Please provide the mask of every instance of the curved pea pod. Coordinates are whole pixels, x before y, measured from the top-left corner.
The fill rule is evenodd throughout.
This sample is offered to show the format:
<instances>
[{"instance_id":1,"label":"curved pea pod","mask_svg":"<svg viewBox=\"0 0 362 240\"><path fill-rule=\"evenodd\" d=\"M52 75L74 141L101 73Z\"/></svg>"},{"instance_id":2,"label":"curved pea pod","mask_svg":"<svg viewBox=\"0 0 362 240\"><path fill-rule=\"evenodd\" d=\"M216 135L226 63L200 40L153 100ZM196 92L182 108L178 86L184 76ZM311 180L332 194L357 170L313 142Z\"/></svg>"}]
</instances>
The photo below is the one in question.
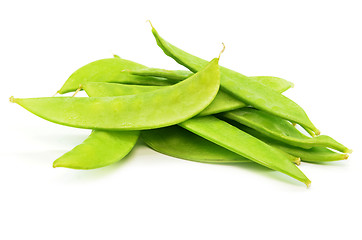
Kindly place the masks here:
<instances>
[{"instance_id":1,"label":"curved pea pod","mask_svg":"<svg viewBox=\"0 0 362 240\"><path fill-rule=\"evenodd\" d=\"M329 136L323 135L318 136L312 138L308 137L300 132L293 126L287 121L278 117L262 111L256 109L250 108L244 108L227 112L222 114L221 116L238 122L249 127L254 129L259 132L269 137L293 146L304 148L321 147L327 147L346 153L350 153L349 149Z\"/></svg>"},{"instance_id":2,"label":"curved pea pod","mask_svg":"<svg viewBox=\"0 0 362 240\"><path fill-rule=\"evenodd\" d=\"M280 117L299 124L314 131L318 135L319 131L312 123L303 109L297 104L288 98L277 92L267 87L252 79L241 74L226 68L220 66L220 73L221 89L242 101L255 107ZM157 32L152 26L152 32L158 45L164 52L164 53L172 58L177 62L195 73L204 66L207 62L202 59L192 55L178 48L161 38Z\"/></svg>"},{"instance_id":3,"label":"curved pea pod","mask_svg":"<svg viewBox=\"0 0 362 240\"><path fill-rule=\"evenodd\" d=\"M68 97L34 98L22 99L10 98L11 101L17 103L32 113L49 121L68 126L92 129L117 130L139 130L163 127L173 125L186 120L194 116L199 113L212 102L218 92L219 86L219 72L218 59L215 58L203 69L186 80L174 85L165 87L161 89L143 94L114 97L91 97L87 98L81 97Z\"/></svg>"},{"instance_id":4,"label":"curved pea pod","mask_svg":"<svg viewBox=\"0 0 362 240\"><path fill-rule=\"evenodd\" d=\"M62 167L76 169L93 169L103 167L119 161L130 152L136 143L140 133L140 131L104 131L94 130L85 141L53 162L53 167Z\"/></svg>"},{"instance_id":5,"label":"curved pea pod","mask_svg":"<svg viewBox=\"0 0 362 240\"><path fill-rule=\"evenodd\" d=\"M92 97L109 96L117 96L133 94L138 94L156 90L163 88L165 86L152 86L130 85L110 83L94 82L89 82L81 87L86 91L88 95ZM215 98L210 105L209 105L197 116L205 116L232 110L244 107L246 107L246 104L224 92L220 89ZM275 77L261 76L256 76L255 79L265 85L279 92L285 91L294 85L293 84L283 79Z\"/></svg>"},{"instance_id":6,"label":"curved pea pod","mask_svg":"<svg viewBox=\"0 0 362 240\"><path fill-rule=\"evenodd\" d=\"M111 82L131 84L152 85L168 85L172 84L164 79L153 77L145 77L133 75L124 70L129 69L142 69L146 68L146 66L127 60L117 57L113 57L115 58L110 58L98 60L90 63L80 68L73 73L64 84L58 93L62 94L74 91L84 84L90 82Z\"/></svg>"},{"instance_id":7,"label":"curved pea pod","mask_svg":"<svg viewBox=\"0 0 362 240\"><path fill-rule=\"evenodd\" d=\"M159 129L145 130L141 132L141 139L149 146L156 151L173 157L200 162L209 163L236 163L249 162L251 161L239 155L209 141L176 125Z\"/></svg>"},{"instance_id":8,"label":"curved pea pod","mask_svg":"<svg viewBox=\"0 0 362 240\"><path fill-rule=\"evenodd\" d=\"M333 161L344 160L348 159L349 154L343 154L336 152L330 150L330 149L323 147L314 147L307 149L291 146L276 140L268 137L253 129L243 125L237 123L237 127L259 139L272 146L290 154L294 156L299 157L302 161L307 162L319 163L324 162Z\"/></svg>"},{"instance_id":9,"label":"curved pea pod","mask_svg":"<svg viewBox=\"0 0 362 240\"><path fill-rule=\"evenodd\" d=\"M243 156L248 159L249 159L266 167L279 171L296 179L304 183L309 186L311 182L298 167L297 167L288 159L287 154L278 149L275 148L227 123L212 116L193 118L179 124L182 127L206 139L227 149Z\"/></svg>"}]
</instances>

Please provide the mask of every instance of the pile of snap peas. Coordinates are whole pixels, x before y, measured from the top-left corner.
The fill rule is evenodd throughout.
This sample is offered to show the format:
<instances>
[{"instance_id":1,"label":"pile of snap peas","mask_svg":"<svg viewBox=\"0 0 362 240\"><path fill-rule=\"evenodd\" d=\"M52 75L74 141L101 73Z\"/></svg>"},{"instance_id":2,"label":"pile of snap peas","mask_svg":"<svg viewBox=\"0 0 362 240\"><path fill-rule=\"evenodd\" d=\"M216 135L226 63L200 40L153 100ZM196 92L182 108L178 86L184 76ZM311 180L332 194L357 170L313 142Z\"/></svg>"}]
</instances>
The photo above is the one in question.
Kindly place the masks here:
<instances>
[{"instance_id":1,"label":"pile of snap peas","mask_svg":"<svg viewBox=\"0 0 362 240\"><path fill-rule=\"evenodd\" d=\"M35 115L55 123L78 128L92 129L91 133L85 141L54 161L53 166L77 169L93 169L103 167L121 160L132 150L140 137L151 148L161 153L183 159L205 163L235 163L254 162L283 173L309 186L311 182L298 167L301 161L317 163L347 159L351 150L327 135L322 135L310 120L304 110L298 104L281 94L293 86L291 82L277 77L263 76L246 76L218 65L220 56L210 61L203 60L180 49L163 39L151 24L153 34L158 45L164 53L189 70L169 70L152 68L121 58L115 54L113 58L97 60L82 67L72 74L57 93L62 94L75 92L72 97L18 98L11 97L10 101L18 104ZM89 97L74 97L79 90L84 90Z\"/></svg>"}]
</instances>

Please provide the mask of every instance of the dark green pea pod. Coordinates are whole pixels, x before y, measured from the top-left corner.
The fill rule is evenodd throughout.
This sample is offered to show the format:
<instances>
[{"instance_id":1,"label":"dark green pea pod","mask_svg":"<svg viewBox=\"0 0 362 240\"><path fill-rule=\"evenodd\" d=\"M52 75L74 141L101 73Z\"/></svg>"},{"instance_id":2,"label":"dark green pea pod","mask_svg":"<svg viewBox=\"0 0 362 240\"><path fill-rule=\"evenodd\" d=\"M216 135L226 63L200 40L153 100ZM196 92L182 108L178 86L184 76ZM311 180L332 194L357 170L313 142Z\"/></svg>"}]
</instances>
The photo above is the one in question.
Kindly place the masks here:
<instances>
[{"instance_id":1,"label":"dark green pea pod","mask_svg":"<svg viewBox=\"0 0 362 240\"><path fill-rule=\"evenodd\" d=\"M241 74L226 68L220 66L220 73L221 89L242 101L255 107L290 121L295 122L314 131L319 136L319 131L309 119L304 110L297 104L288 98L277 92L263 85L256 81ZM158 45L164 52L164 53L172 58L180 64L186 67L193 72L196 72L208 63L207 61L192 55L178 48L161 38L157 32L152 26L152 32Z\"/></svg>"},{"instance_id":2,"label":"dark green pea pod","mask_svg":"<svg viewBox=\"0 0 362 240\"><path fill-rule=\"evenodd\" d=\"M276 116L270 114L256 109L250 108L243 108L223 113L221 116L235 121L254 129L259 132L269 137L287 144L294 146L303 148L322 147L327 147L346 153L352 152L346 147L329 136L323 135L311 138L312 137L308 137L300 132L289 122Z\"/></svg>"},{"instance_id":3,"label":"dark green pea pod","mask_svg":"<svg viewBox=\"0 0 362 240\"><path fill-rule=\"evenodd\" d=\"M236 123L236 126L242 130L250 134L259 139L272 146L288 153L294 156L299 157L302 161L307 162L320 163L332 161L344 160L348 159L349 154L343 154L336 152L330 150L330 149L323 147L313 147L309 149L305 149L288 145L274 139L268 137L253 129L243 125ZM232 123L235 124L235 122Z\"/></svg>"},{"instance_id":4,"label":"dark green pea pod","mask_svg":"<svg viewBox=\"0 0 362 240\"><path fill-rule=\"evenodd\" d=\"M53 162L53 167L62 167L76 169L93 169L103 167L119 161L127 155L132 150L138 139L140 131L104 131L94 130L84 142L63 155Z\"/></svg>"},{"instance_id":5,"label":"dark green pea pod","mask_svg":"<svg viewBox=\"0 0 362 240\"><path fill-rule=\"evenodd\" d=\"M115 58L110 58L98 60L90 63L80 68L73 73L64 84L58 93L62 94L73 91L77 90L80 86L89 82L109 82L129 84L152 85L169 85L173 83L162 78L152 77L145 77L133 75L124 70L131 69L135 70L140 69L145 69L146 66L127 60L117 57L113 57Z\"/></svg>"}]
</instances>

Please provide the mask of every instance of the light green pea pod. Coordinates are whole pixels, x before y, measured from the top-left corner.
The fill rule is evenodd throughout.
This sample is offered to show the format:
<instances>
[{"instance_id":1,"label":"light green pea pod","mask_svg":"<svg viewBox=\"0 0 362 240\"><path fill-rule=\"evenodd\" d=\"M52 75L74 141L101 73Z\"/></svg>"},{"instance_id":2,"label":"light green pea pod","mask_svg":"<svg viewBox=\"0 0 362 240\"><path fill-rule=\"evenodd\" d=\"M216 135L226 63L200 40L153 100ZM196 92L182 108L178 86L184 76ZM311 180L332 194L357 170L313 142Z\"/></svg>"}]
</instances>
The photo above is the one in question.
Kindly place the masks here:
<instances>
[{"instance_id":1,"label":"light green pea pod","mask_svg":"<svg viewBox=\"0 0 362 240\"><path fill-rule=\"evenodd\" d=\"M327 147L346 153L352 152L346 147L332 138L328 136L324 135L317 136L312 138L308 137L300 132L291 124L287 121L278 117L262 111L256 109L250 108L244 108L227 112L222 114L221 116L235 121L254 129L259 132L269 137L293 146L304 148L321 147Z\"/></svg>"},{"instance_id":2,"label":"light green pea pod","mask_svg":"<svg viewBox=\"0 0 362 240\"><path fill-rule=\"evenodd\" d=\"M101 93L100 97L101 96L119 96L133 94L138 94L163 88L163 86L146 86L130 85L109 83L95 82L90 82L82 86L83 90L85 90L89 96L96 97ZM209 105L197 116L205 116L241 108L246 106L246 104L224 92L219 90L215 98L210 105ZM261 76L256 76L255 79L265 85L279 92L285 91L294 85L292 83L280 78L275 77Z\"/></svg>"},{"instance_id":3,"label":"light green pea pod","mask_svg":"<svg viewBox=\"0 0 362 240\"><path fill-rule=\"evenodd\" d=\"M145 77L133 75L124 70L131 69L135 70L140 69L144 69L147 67L145 66L128 60L122 59L117 56L117 57L98 60L90 63L80 68L73 73L64 84L58 93L63 94L69 92L75 91L82 85L89 82L110 82L130 84L153 85L168 85L172 84L172 83L164 79L153 77Z\"/></svg>"},{"instance_id":4,"label":"light green pea pod","mask_svg":"<svg viewBox=\"0 0 362 240\"><path fill-rule=\"evenodd\" d=\"M313 147L309 149L305 149L288 145L268 137L253 129L243 125L236 123L237 127L246 132L263 141L272 146L288 153L294 156L299 157L302 161L307 162L319 163L331 161L345 160L348 159L349 154L343 154L332 151L330 149L323 147Z\"/></svg>"},{"instance_id":5,"label":"light green pea pod","mask_svg":"<svg viewBox=\"0 0 362 240\"><path fill-rule=\"evenodd\" d=\"M256 81L241 74L226 68L220 66L220 73L221 89L232 95L242 101L255 107L280 117L297 123L314 131L319 136L319 130L315 127L301 107L290 99L275 91L263 85ZM177 62L192 71L196 72L208 63L206 61L192 55L174 46L160 37L156 30L152 26L152 32L158 45L164 52L164 53L172 58Z\"/></svg>"},{"instance_id":6,"label":"light green pea pod","mask_svg":"<svg viewBox=\"0 0 362 240\"><path fill-rule=\"evenodd\" d=\"M208 116L204 117L193 118L179 124L182 127L206 139L227 149L243 156L248 159L249 159L266 167L279 171L296 179L304 183L309 186L311 182L298 167L293 164L286 156L285 152L275 148L227 123L212 116Z\"/></svg>"},{"instance_id":7,"label":"light green pea pod","mask_svg":"<svg viewBox=\"0 0 362 240\"><path fill-rule=\"evenodd\" d=\"M103 167L119 161L127 155L132 150L138 139L140 131L104 131L94 130L86 140L81 144L77 146L53 162L53 167L63 167L75 169L93 169Z\"/></svg>"},{"instance_id":8,"label":"light green pea pod","mask_svg":"<svg viewBox=\"0 0 362 240\"><path fill-rule=\"evenodd\" d=\"M68 126L81 128L111 130L139 130L163 127L173 125L186 120L196 115L209 105L215 97L219 88L219 73L218 58L215 58L202 70L183 81L174 85L165 87L161 89L143 94L114 97L91 97L87 98L81 97L66 97L36 98L18 99L11 97L9 101L17 103L32 113L49 121Z\"/></svg>"}]
</instances>

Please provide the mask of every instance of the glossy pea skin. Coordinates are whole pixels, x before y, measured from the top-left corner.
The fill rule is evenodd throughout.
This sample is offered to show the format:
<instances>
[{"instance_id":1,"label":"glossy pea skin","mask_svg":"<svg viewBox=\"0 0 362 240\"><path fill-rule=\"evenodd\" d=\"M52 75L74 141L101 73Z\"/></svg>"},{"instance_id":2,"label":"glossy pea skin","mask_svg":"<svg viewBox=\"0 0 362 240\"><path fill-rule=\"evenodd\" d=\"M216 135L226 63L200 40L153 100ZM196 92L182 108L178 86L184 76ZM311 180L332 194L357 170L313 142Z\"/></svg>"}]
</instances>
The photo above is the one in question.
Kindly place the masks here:
<instances>
[{"instance_id":1,"label":"glossy pea skin","mask_svg":"<svg viewBox=\"0 0 362 240\"><path fill-rule=\"evenodd\" d=\"M140 133L140 131L104 131L94 130L85 141L53 162L53 167L62 167L76 169L93 169L103 167L119 161L127 155L133 148L136 143Z\"/></svg>"},{"instance_id":2,"label":"glossy pea skin","mask_svg":"<svg viewBox=\"0 0 362 240\"><path fill-rule=\"evenodd\" d=\"M328 136L324 135L317 136L312 138L308 137L300 132L293 126L287 121L278 117L262 111L255 109L249 107L249 108L238 109L224 113L221 116L235 121L254 129L259 132L269 137L287 144L294 146L303 148L322 147L327 147L346 153L351 151L346 147L332 138Z\"/></svg>"},{"instance_id":3,"label":"glossy pea skin","mask_svg":"<svg viewBox=\"0 0 362 240\"><path fill-rule=\"evenodd\" d=\"M163 86L146 86L130 85L110 83L95 82L91 82L83 85L83 89L87 92L88 95L93 97L108 96L112 97L117 96L133 94L138 94L150 91L158 90L163 88ZM236 109L241 108L247 106L244 103L221 90L220 89L215 98L210 105L209 105L197 116L205 116ZM263 76L256 76L255 79L266 86L270 87L276 91L281 92L285 91L294 85L293 84L283 79L275 77Z\"/></svg>"},{"instance_id":4,"label":"glossy pea skin","mask_svg":"<svg viewBox=\"0 0 362 240\"><path fill-rule=\"evenodd\" d=\"M67 97L39 98L17 99L11 98L11 101L17 103L34 114L47 120L64 125L81 128L111 130L139 130L163 127L173 125L186 120L201 112L204 108L210 104L217 94L219 87L219 72L218 59L216 57L203 69L186 80L174 85L165 87L161 89L143 94L114 97L85 98Z\"/></svg>"},{"instance_id":5,"label":"glossy pea skin","mask_svg":"<svg viewBox=\"0 0 362 240\"><path fill-rule=\"evenodd\" d=\"M117 57L113 57L115 58L110 58L98 60L90 63L80 68L73 73L64 84L58 93L62 94L74 91L84 84L90 82L111 82L131 84L152 85L170 85L171 83L160 78L149 77L145 77L133 75L124 70L131 69L145 69L146 66L127 60Z\"/></svg>"},{"instance_id":6,"label":"glossy pea skin","mask_svg":"<svg viewBox=\"0 0 362 240\"><path fill-rule=\"evenodd\" d=\"M304 183L309 186L311 182L304 174L301 170L292 163L284 152L271 146L256 138L225 122L212 116L207 116L190 119L178 125L210 141L253 161L271 169L279 171L296 179Z\"/></svg>"},{"instance_id":7,"label":"glossy pea skin","mask_svg":"<svg viewBox=\"0 0 362 240\"><path fill-rule=\"evenodd\" d=\"M297 147L289 145L268 137L253 129L235 122L232 123L242 130L248 133L270 145L281 150L299 158L305 162L320 163L332 161L344 160L348 159L348 154L343 154L336 152L330 150L330 149L323 147L314 147L307 149Z\"/></svg>"},{"instance_id":8,"label":"glossy pea skin","mask_svg":"<svg viewBox=\"0 0 362 240\"><path fill-rule=\"evenodd\" d=\"M297 104L288 98L277 92L266 87L258 82L232 70L220 66L220 73L221 89L242 101L264 111L299 124L314 131L318 135L319 131L309 119L304 110ZM207 61L192 55L178 48L161 38L157 32L152 26L152 32L158 45L164 52L164 53L172 58L177 62L195 73L207 63Z\"/></svg>"}]
</instances>

